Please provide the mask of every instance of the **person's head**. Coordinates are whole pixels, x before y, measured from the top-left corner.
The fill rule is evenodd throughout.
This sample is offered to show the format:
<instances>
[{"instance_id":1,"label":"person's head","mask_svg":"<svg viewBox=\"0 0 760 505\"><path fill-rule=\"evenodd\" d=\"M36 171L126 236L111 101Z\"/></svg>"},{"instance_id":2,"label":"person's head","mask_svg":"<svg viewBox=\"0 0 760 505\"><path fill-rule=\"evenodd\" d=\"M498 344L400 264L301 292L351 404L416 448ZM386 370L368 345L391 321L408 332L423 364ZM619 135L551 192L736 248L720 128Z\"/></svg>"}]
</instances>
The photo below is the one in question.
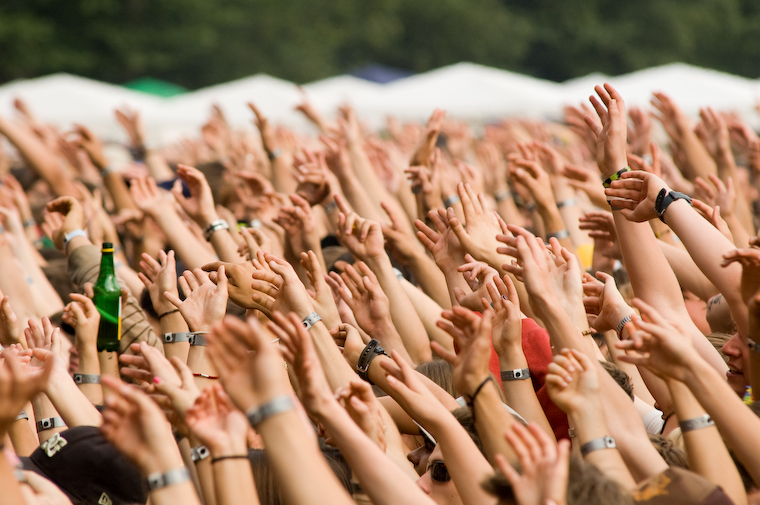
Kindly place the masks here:
<instances>
[{"instance_id":1,"label":"person's head","mask_svg":"<svg viewBox=\"0 0 760 505\"><path fill-rule=\"evenodd\" d=\"M726 374L728 383L739 396L743 396L749 383L747 378L744 372L749 370L749 351L746 341L736 332L725 344L722 349L723 354L728 357L727 364L729 368Z\"/></svg>"},{"instance_id":2,"label":"person's head","mask_svg":"<svg viewBox=\"0 0 760 505\"><path fill-rule=\"evenodd\" d=\"M456 389L453 382L453 366L449 363L443 360L434 360L423 362L417 365L416 371L427 377L451 395L452 397L457 398L459 394Z\"/></svg>"},{"instance_id":3,"label":"person's head","mask_svg":"<svg viewBox=\"0 0 760 505\"><path fill-rule=\"evenodd\" d=\"M716 332L728 334L733 334L736 330L736 326L730 311L728 304L722 294L718 294L709 299L707 303L706 318L712 332Z\"/></svg>"},{"instance_id":4,"label":"person's head","mask_svg":"<svg viewBox=\"0 0 760 505\"><path fill-rule=\"evenodd\" d=\"M631 494L623 488L616 482L603 474L598 468L575 457L570 457L566 505L630 505L634 503ZM499 505L511 505L517 503L512 487L504 475L499 471L485 481L482 486L487 492L497 497Z\"/></svg>"},{"instance_id":5,"label":"person's head","mask_svg":"<svg viewBox=\"0 0 760 505\"><path fill-rule=\"evenodd\" d=\"M723 347L732 337L735 329L728 333L718 332L714 332L707 335L705 337L710 343L719 353L724 361L728 362L728 357L723 352Z\"/></svg>"},{"instance_id":6,"label":"person's head","mask_svg":"<svg viewBox=\"0 0 760 505\"><path fill-rule=\"evenodd\" d=\"M682 290L685 305L688 313L691 319L701 332L705 334L710 333L711 329L707 321L707 303L694 294L686 290Z\"/></svg>"},{"instance_id":7,"label":"person's head","mask_svg":"<svg viewBox=\"0 0 760 505\"><path fill-rule=\"evenodd\" d=\"M429 434L425 431L421 430L421 438L423 442L420 446L414 449L407 454L407 458L413 465L418 475L422 476L427 470L427 465L429 458L436 446L435 442Z\"/></svg>"},{"instance_id":8,"label":"person's head","mask_svg":"<svg viewBox=\"0 0 760 505\"><path fill-rule=\"evenodd\" d=\"M670 467L681 467L679 468L689 469L688 459L685 451L678 447L669 439L657 434L649 434L649 438L655 448L661 456Z\"/></svg>"},{"instance_id":9,"label":"person's head","mask_svg":"<svg viewBox=\"0 0 760 505\"><path fill-rule=\"evenodd\" d=\"M633 401L634 395L633 388L633 384L630 377L625 372L612 362L600 360L600 364Z\"/></svg>"},{"instance_id":10,"label":"person's head","mask_svg":"<svg viewBox=\"0 0 760 505\"><path fill-rule=\"evenodd\" d=\"M425 492L439 505L460 505L462 502L446 466L440 446L436 445L427 459L426 470L417 481L421 489ZM483 455L484 448L475 428L474 419L469 408L463 407L451 412L462 426Z\"/></svg>"}]
</instances>

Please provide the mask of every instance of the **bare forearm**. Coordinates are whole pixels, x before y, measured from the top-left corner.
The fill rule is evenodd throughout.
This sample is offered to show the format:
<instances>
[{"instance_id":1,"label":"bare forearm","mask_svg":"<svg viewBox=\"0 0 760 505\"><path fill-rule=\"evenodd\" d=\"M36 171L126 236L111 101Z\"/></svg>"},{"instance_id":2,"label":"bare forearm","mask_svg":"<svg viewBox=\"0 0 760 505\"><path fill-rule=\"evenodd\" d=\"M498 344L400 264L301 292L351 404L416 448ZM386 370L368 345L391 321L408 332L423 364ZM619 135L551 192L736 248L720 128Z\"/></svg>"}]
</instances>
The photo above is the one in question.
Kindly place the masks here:
<instances>
[{"instance_id":1,"label":"bare forearm","mask_svg":"<svg viewBox=\"0 0 760 505\"><path fill-rule=\"evenodd\" d=\"M206 264L216 261L216 258L205 247L187 227L175 210L167 208L156 214L154 218L166 236L171 246L182 261L190 269L199 268Z\"/></svg>"},{"instance_id":2,"label":"bare forearm","mask_svg":"<svg viewBox=\"0 0 760 505\"><path fill-rule=\"evenodd\" d=\"M437 327L436 323L441 317L443 309L438 303L419 289L407 281L402 279L401 283L415 310L420 318L427 333L429 340L437 342L447 349L453 351L453 340L450 335L443 330Z\"/></svg>"},{"instance_id":3,"label":"bare forearm","mask_svg":"<svg viewBox=\"0 0 760 505\"><path fill-rule=\"evenodd\" d=\"M432 357L427 336L422 323L393 271L389 258L384 254L380 257L367 259L367 264L376 275L380 285L390 301L390 309L393 322L397 329L411 358L417 363L430 360Z\"/></svg>"},{"instance_id":4,"label":"bare forearm","mask_svg":"<svg viewBox=\"0 0 760 505\"><path fill-rule=\"evenodd\" d=\"M660 248L677 278L680 285L685 289L696 295L702 300L706 301L720 292L702 272L697 266L687 251L678 247L668 244L660 240L658 244Z\"/></svg>"},{"instance_id":5,"label":"bare forearm","mask_svg":"<svg viewBox=\"0 0 760 505\"><path fill-rule=\"evenodd\" d=\"M439 305L446 309L451 309L451 300L447 293L447 289L446 278L433 260L422 251L412 259L410 263L410 268L422 291Z\"/></svg>"},{"instance_id":6,"label":"bare forearm","mask_svg":"<svg viewBox=\"0 0 760 505\"><path fill-rule=\"evenodd\" d=\"M525 420L538 424L547 434L550 438L554 439L554 432L534 391L532 381L528 380L502 380L502 387L506 403L522 416ZM508 371L528 368L528 362L523 352L521 344L519 341L518 344L499 355L500 371Z\"/></svg>"}]
</instances>

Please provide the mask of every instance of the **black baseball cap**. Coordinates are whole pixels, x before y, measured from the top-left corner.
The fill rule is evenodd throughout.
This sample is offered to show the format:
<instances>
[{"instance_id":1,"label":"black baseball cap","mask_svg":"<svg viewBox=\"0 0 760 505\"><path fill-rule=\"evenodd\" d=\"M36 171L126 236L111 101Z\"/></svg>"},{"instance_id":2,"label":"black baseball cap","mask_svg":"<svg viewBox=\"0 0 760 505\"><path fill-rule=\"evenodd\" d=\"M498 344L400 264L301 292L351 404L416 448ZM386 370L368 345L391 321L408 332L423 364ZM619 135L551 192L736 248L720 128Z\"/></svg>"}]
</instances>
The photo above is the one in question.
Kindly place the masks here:
<instances>
[{"instance_id":1,"label":"black baseball cap","mask_svg":"<svg viewBox=\"0 0 760 505\"><path fill-rule=\"evenodd\" d=\"M32 471L50 480L66 494L74 504L80 503L108 505L146 504L148 496L147 486L138 469L121 454L118 449L104 438L97 427L89 426L81 426L72 428L56 434L38 447L30 456L21 458L24 469Z\"/></svg>"}]
</instances>

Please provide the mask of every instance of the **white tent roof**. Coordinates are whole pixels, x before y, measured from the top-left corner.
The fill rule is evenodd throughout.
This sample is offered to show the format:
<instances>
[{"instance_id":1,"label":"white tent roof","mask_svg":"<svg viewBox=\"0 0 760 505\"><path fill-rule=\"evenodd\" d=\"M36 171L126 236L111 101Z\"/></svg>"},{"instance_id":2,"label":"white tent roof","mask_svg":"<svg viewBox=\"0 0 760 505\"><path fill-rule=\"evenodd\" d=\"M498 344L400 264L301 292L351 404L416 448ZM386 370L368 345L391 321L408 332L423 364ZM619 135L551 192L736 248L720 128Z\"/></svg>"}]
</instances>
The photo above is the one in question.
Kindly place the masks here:
<instances>
[{"instance_id":1,"label":"white tent roof","mask_svg":"<svg viewBox=\"0 0 760 505\"><path fill-rule=\"evenodd\" d=\"M341 75L310 83L302 87L311 103L323 114L334 114L337 107L345 103L360 104L369 100L373 100L385 90L383 85L348 75Z\"/></svg>"},{"instance_id":2,"label":"white tent roof","mask_svg":"<svg viewBox=\"0 0 760 505\"><path fill-rule=\"evenodd\" d=\"M373 100L357 105L360 113L371 118L383 117L390 114L409 120L425 120L436 107L446 109L449 116L457 118L484 121L508 115L538 117L556 108L559 96L557 84L544 80L470 63L459 63L396 81L385 86L383 92Z\"/></svg>"},{"instance_id":3,"label":"white tent roof","mask_svg":"<svg viewBox=\"0 0 760 505\"><path fill-rule=\"evenodd\" d=\"M32 79L12 82L0 87L0 115L13 116L13 99L22 98L41 120L66 128L70 127L73 122L84 124L106 138L124 138L124 132L114 118L114 109L126 104L144 111L152 110L162 105L158 98L122 87L63 73Z\"/></svg>"}]
</instances>

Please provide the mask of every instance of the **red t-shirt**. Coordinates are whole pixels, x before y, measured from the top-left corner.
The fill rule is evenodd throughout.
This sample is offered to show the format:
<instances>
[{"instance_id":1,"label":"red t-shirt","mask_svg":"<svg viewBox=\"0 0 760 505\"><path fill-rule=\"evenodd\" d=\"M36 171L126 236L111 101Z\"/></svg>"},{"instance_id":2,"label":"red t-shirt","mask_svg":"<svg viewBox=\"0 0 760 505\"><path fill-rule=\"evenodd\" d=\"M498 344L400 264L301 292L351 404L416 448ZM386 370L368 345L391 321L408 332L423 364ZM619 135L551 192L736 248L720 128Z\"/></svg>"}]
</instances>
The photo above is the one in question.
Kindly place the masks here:
<instances>
[{"instance_id":1,"label":"red t-shirt","mask_svg":"<svg viewBox=\"0 0 760 505\"><path fill-rule=\"evenodd\" d=\"M545 378L548 366L552 359L552 353L549 335L547 331L539 326L535 321L526 317L522 322L522 343L523 351L527 360L533 386L537 396L557 439L568 438L568 430L569 426L567 418L563 411L550 400L545 385ZM501 376L498 356L493 348L489 365L489 369L499 381Z\"/></svg>"}]
</instances>

